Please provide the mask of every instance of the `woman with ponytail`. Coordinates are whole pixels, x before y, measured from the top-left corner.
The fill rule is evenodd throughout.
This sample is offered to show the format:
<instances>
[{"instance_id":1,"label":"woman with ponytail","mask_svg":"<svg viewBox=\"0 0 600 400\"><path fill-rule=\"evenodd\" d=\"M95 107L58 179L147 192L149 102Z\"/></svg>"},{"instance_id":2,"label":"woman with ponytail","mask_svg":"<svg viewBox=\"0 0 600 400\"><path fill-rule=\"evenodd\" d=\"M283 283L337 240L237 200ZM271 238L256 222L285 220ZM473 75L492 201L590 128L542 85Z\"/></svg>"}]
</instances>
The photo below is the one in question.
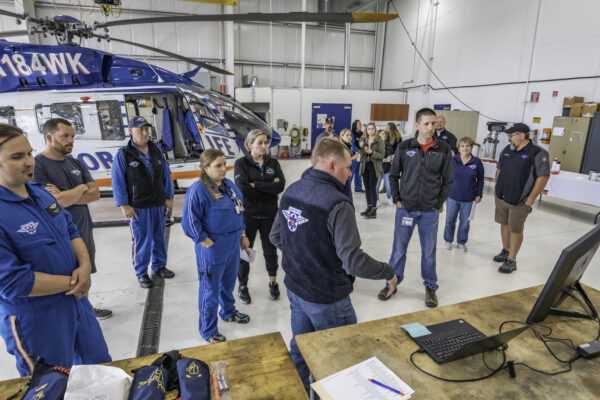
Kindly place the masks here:
<instances>
[{"instance_id":1,"label":"woman with ponytail","mask_svg":"<svg viewBox=\"0 0 600 400\"><path fill-rule=\"evenodd\" d=\"M250 246L246 235L243 215L242 194L232 181L226 178L226 162L224 154L220 151L208 148L201 155L200 160L201 178L187 190L181 224L185 234L194 240L199 281L199 295L198 299L199 315L199 328L201 336L210 343L224 342L226 338L219 333L217 325L217 311L220 305L219 315L223 321L246 324L250 321L249 316L236 310L233 293L238 272L240 257L240 249L244 250Z\"/></svg>"}]
</instances>

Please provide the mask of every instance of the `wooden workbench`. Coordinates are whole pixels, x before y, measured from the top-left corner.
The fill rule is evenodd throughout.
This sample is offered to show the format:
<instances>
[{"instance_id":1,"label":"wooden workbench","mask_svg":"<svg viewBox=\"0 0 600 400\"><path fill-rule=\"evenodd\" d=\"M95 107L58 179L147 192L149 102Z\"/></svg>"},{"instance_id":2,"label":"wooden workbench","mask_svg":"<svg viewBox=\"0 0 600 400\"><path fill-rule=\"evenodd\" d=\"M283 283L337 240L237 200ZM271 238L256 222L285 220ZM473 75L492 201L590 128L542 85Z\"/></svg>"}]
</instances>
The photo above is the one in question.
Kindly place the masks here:
<instances>
[{"instance_id":1,"label":"wooden workbench","mask_svg":"<svg viewBox=\"0 0 600 400\"><path fill-rule=\"evenodd\" d=\"M276 332L252 337L229 341L217 344L194 347L180 350L183 356L200 359L209 365L213 361L222 360L228 362L228 372L233 399L271 400L280 399L308 399L307 395L280 333ZM106 364L119 367L129 373L133 369L150 364L160 355L152 355L116 361ZM4 399L19 390L27 378L19 378L0 382L0 399ZM176 399L176 390L167 394L166 399Z\"/></svg>"},{"instance_id":2,"label":"wooden workbench","mask_svg":"<svg viewBox=\"0 0 600 400\"><path fill-rule=\"evenodd\" d=\"M484 381L465 383L450 383L435 379L420 372L411 364L410 355L419 347L400 326L404 324L416 322L426 325L462 318L486 334L491 335L497 333L500 323L508 320L525 321L543 286L537 286L525 289L480 299L358 324L296 336L296 342L315 380L319 380L371 357L377 357L415 390L413 399L600 399L600 357L592 360L580 359L573 363L573 370L564 374L549 376L534 372L523 366L516 366L516 378L510 378L507 369ZM559 371L564 367L554 359L529 329L511 341L506 352L507 360L526 363L531 367L547 371ZM426 353L415 354L415 362L423 369L437 376L453 379L461 379L481 377L490 373L483 363L481 354L441 365L436 364ZM541 324L552 328L552 338L569 338L576 345L594 340L599 331L599 323L589 320L554 316L550 316ZM497 368L502 362L501 351L486 354L485 360L491 368ZM551 344L561 359L569 359L575 352L560 344ZM600 305L600 291L585 286L586 292L598 310ZM573 300L566 300L560 308L581 310ZM503 331L522 326L517 324L506 324ZM380 307L395 307L393 298Z\"/></svg>"}]
</instances>

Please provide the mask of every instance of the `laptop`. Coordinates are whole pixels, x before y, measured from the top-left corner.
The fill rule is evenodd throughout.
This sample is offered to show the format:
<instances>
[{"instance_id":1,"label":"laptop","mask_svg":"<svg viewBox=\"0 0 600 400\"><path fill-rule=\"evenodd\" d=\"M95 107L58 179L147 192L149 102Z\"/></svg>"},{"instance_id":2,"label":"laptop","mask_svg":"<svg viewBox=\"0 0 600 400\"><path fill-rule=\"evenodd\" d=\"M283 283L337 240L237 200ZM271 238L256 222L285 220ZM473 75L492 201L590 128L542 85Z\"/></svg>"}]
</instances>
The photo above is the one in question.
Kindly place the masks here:
<instances>
[{"instance_id":1,"label":"laptop","mask_svg":"<svg viewBox=\"0 0 600 400\"><path fill-rule=\"evenodd\" d=\"M491 336L487 336L464 320L463 318L432 325L425 327L432 333L412 338L422 349L426 351L433 360L439 364L445 363L499 348L531 326L526 325L515 329Z\"/></svg>"}]
</instances>

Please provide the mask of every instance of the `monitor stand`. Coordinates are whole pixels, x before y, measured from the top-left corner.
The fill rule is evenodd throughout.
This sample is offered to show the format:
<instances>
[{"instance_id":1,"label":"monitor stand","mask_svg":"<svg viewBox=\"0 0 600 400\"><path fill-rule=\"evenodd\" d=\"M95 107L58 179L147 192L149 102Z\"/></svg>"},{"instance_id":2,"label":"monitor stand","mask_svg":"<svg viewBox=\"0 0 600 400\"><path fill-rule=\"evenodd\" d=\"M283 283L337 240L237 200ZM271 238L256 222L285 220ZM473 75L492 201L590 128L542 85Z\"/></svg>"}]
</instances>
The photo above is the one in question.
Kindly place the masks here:
<instances>
[{"instance_id":1,"label":"monitor stand","mask_svg":"<svg viewBox=\"0 0 600 400\"><path fill-rule=\"evenodd\" d=\"M577 318L590 319L595 320L598 318L598 314L594 306L589 298L585 292L579 281L578 281L569 288L564 290L562 294L557 303L560 304L567 296L577 298L570 292L574 291L578 291L585 304L588 308L590 312L589 314L585 314L573 311L567 311L552 307L550 308L549 313L555 315L572 317Z\"/></svg>"}]
</instances>

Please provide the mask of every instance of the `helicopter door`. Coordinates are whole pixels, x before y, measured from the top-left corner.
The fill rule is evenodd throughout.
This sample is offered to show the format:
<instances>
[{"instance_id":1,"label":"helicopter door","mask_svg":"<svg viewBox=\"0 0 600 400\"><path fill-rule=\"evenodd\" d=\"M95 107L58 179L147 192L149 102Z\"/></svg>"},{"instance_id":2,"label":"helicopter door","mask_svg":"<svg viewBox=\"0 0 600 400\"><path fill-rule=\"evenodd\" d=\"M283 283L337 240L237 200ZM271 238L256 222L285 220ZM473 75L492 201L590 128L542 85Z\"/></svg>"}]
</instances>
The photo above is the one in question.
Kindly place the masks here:
<instances>
[{"instance_id":1,"label":"helicopter door","mask_svg":"<svg viewBox=\"0 0 600 400\"><path fill-rule=\"evenodd\" d=\"M245 155L232 135L230 135L224 125L218 119L218 118L203 101L194 95L190 95L187 91L183 91L184 96L188 107L188 113L191 112L197 127L202 146L205 149L213 148L222 151L227 159L236 159Z\"/></svg>"}]
</instances>

